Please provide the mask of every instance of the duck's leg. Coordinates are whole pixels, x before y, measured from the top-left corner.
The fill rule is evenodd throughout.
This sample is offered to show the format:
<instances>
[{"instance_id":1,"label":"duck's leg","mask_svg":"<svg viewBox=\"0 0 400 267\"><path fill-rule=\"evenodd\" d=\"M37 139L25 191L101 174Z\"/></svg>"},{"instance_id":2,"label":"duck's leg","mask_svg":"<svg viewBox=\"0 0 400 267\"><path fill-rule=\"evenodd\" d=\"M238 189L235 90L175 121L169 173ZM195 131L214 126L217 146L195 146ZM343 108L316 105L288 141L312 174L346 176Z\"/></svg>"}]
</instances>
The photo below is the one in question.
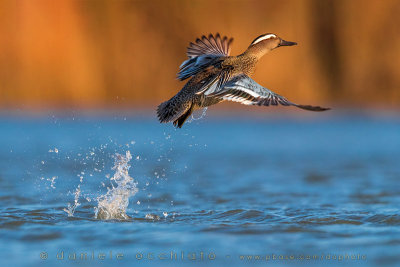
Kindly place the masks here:
<instances>
[{"instance_id":1,"label":"duck's leg","mask_svg":"<svg viewBox=\"0 0 400 267\"><path fill-rule=\"evenodd\" d=\"M177 128L181 128L182 126L188 118L195 110L205 108L218 103L222 101L221 99L215 98L209 98L203 95L196 95L192 100L190 103L190 108L181 116L173 122L174 124Z\"/></svg>"},{"instance_id":2,"label":"duck's leg","mask_svg":"<svg viewBox=\"0 0 400 267\"><path fill-rule=\"evenodd\" d=\"M176 120L173 123L173 125L177 127L177 128L181 128L185 122L192 113L193 112L193 108L191 108L193 107L189 108L189 110Z\"/></svg>"}]
</instances>

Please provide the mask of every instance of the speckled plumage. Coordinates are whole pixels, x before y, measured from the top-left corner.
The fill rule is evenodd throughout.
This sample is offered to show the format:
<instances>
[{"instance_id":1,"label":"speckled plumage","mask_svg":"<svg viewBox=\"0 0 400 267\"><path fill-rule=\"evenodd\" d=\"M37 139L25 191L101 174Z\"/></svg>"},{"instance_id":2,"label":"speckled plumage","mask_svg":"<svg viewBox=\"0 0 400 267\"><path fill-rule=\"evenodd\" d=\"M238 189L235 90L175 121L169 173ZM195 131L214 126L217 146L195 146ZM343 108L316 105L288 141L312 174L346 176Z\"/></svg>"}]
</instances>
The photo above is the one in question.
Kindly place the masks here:
<instances>
[{"instance_id":1,"label":"speckled plumage","mask_svg":"<svg viewBox=\"0 0 400 267\"><path fill-rule=\"evenodd\" d=\"M262 35L256 38L244 53L237 56L229 56L230 45L234 39L225 37L221 38L219 34L214 37L211 33L208 37L204 36L197 39L195 43L190 43L187 53L189 59L181 64L177 79L184 80L189 79L183 88L173 97L169 100L160 104L157 109L157 115L161 123L173 122L174 126L181 128L184 123L194 110L199 109L213 105L225 100L237 102L248 105L291 105L304 109L314 111L323 111L327 108L316 107L305 105L300 105L290 102L285 98L259 85L250 78L254 73L257 62L263 55L280 46L287 46L294 45L297 43L285 41L273 34L268 34Z\"/></svg>"}]
</instances>

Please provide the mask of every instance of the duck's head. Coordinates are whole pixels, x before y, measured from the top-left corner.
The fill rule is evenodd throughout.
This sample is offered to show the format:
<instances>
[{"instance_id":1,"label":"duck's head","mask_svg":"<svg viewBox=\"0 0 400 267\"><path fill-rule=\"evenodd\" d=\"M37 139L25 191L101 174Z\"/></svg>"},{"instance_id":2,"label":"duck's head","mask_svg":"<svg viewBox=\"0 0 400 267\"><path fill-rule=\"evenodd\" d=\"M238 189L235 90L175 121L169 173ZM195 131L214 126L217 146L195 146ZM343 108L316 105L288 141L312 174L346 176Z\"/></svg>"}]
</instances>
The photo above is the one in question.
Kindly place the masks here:
<instances>
[{"instance_id":1,"label":"duck's head","mask_svg":"<svg viewBox=\"0 0 400 267\"><path fill-rule=\"evenodd\" d=\"M267 33L259 36L253 40L253 41L248 48L246 52L253 53L258 56L261 56L276 48L283 46L290 46L297 45L297 43L296 42L286 41L276 35L271 33Z\"/></svg>"}]
</instances>

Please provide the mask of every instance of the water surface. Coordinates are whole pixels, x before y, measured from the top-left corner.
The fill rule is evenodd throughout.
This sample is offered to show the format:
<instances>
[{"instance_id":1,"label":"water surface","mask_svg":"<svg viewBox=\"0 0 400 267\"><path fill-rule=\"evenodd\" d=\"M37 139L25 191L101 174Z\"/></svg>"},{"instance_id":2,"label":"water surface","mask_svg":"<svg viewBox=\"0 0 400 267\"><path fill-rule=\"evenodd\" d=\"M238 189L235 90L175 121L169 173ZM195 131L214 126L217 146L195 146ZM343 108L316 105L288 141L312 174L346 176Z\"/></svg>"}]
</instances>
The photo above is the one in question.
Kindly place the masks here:
<instances>
[{"instance_id":1,"label":"water surface","mask_svg":"<svg viewBox=\"0 0 400 267\"><path fill-rule=\"evenodd\" d=\"M88 266L177 265L218 266L229 264L234 266L249 265L328 264L335 265L394 266L400 262L400 164L400 120L391 117L343 116L321 120L316 117L305 119L282 117L275 119L227 118L223 119L207 118L190 123L180 130L175 130L169 125L160 125L153 118L143 119L120 116L46 116L30 118L3 115L0 119L0 255L3 266L31 266L78 265ZM106 197L118 210L126 215L109 220L95 215L101 201ZM125 159L126 166L112 169ZM74 252L77 256L76 260L68 259ZM116 187L120 192L106 193ZM117 254L123 254L123 259L116 259ZM87 259L79 258L85 252Z\"/></svg>"}]
</instances>

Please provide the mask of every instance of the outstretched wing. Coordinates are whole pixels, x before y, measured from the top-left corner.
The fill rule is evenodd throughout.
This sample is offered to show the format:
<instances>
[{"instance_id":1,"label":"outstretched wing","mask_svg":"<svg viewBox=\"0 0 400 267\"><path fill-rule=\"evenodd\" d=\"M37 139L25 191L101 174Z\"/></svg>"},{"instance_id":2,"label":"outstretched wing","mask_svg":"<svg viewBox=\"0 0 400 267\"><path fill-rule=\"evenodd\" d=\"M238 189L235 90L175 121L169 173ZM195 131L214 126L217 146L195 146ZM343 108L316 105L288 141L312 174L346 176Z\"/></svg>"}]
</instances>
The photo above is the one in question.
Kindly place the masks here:
<instances>
[{"instance_id":1,"label":"outstretched wing","mask_svg":"<svg viewBox=\"0 0 400 267\"><path fill-rule=\"evenodd\" d=\"M178 79L183 80L195 75L206 68L214 65L221 61L223 57L229 56L230 52L230 45L234 38L229 38L225 36L222 39L218 32L215 37L211 33L208 37L204 36L200 39L201 38L196 39L195 43L191 43L187 49L187 55L189 59L185 61L181 64L180 69L178 73Z\"/></svg>"},{"instance_id":2,"label":"outstretched wing","mask_svg":"<svg viewBox=\"0 0 400 267\"><path fill-rule=\"evenodd\" d=\"M303 109L313 111L324 111L330 109L317 106L303 105L296 104L288 100L284 97L277 94L265 88L258 84L248 76L243 74L238 76L227 82L221 91L216 92L209 94L206 93L204 94L210 97L217 97L223 100L238 102L242 104L249 105L253 105L266 106L273 105L294 106Z\"/></svg>"},{"instance_id":3,"label":"outstretched wing","mask_svg":"<svg viewBox=\"0 0 400 267\"><path fill-rule=\"evenodd\" d=\"M203 35L201 39L199 38L196 39L195 43L191 42L187 50L187 57L192 58L197 57L203 55L228 56L230 53L230 45L234 38L229 38L225 36L222 39L218 32L215 37L211 34L207 37Z\"/></svg>"}]
</instances>

